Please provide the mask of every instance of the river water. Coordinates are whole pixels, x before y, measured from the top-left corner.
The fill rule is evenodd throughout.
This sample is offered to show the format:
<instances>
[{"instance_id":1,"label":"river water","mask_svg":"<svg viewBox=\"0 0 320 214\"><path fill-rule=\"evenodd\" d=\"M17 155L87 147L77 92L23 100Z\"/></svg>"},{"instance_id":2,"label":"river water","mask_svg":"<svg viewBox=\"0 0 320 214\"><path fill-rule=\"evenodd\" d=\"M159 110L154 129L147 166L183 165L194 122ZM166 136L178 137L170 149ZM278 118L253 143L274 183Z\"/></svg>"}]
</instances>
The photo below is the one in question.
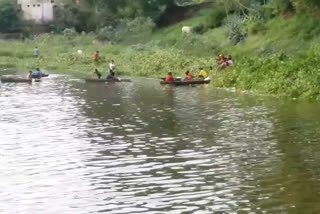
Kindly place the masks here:
<instances>
[{"instance_id":1,"label":"river water","mask_svg":"<svg viewBox=\"0 0 320 214\"><path fill-rule=\"evenodd\" d=\"M20 213L45 214L82 214L92 213L125 214L250 213L320 213L320 105L215 89L209 86L172 88L160 85L158 80L144 79L135 79L131 83L87 84L68 76L57 75L44 80L40 83L26 84L0 84L0 214Z\"/></svg>"}]
</instances>

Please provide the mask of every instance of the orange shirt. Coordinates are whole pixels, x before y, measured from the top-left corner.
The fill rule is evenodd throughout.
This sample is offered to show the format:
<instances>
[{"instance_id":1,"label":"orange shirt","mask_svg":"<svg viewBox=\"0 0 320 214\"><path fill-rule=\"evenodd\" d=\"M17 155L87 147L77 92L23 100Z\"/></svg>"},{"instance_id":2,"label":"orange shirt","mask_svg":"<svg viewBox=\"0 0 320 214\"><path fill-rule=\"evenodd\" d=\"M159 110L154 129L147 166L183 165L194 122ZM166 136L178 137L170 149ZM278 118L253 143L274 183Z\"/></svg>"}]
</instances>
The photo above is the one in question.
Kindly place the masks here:
<instances>
[{"instance_id":1,"label":"orange shirt","mask_svg":"<svg viewBox=\"0 0 320 214\"><path fill-rule=\"evenodd\" d=\"M226 58L221 58L220 60L220 64L226 64L227 61Z\"/></svg>"}]
</instances>

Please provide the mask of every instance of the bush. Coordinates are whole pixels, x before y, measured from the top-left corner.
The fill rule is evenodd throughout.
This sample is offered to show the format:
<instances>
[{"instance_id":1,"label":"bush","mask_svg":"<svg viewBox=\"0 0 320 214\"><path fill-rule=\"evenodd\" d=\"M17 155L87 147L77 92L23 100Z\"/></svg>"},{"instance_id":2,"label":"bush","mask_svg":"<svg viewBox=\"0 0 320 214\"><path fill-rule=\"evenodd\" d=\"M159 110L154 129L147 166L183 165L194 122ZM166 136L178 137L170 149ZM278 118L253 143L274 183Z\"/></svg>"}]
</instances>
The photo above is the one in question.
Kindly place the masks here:
<instances>
[{"instance_id":1,"label":"bush","mask_svg":"<svg viewBox=\"0 0 320 214\"><path fill-rule=\"evenodd\" d=\"M153 19L141 17L137 17L131 21L127 22L127 28L130 33L137 34L141 34L152 33L156 25L155 24L152 20Z\"/></svg>"},{"instance_id":2,"label":"bush","mask_svg":"<svg viewBox=\"0 0 320 214\"><path fill-rule=\"evenodd\" d=\"M84 23L80 23L80 18L78 9L71 7L68 5L64 6L66 7L56 7L54 11L54 15L55 19L50 24L51 30L52 30L57 33L62 33L64 29L69 28L73 28L73 27L77 28L78 24L80 26L81 24L82 28L80 31L87 30L85 29L85 25Z\"/></svg>"},{"instance_id":3,"label":"bush","mask_svg":"<svg viewBox=\"0 0 320 214\"><path fill-rule=\"evenodd\" d=\"M246 37L247 37L247 33L243 31L243 27L247 21L245 17L237 16L232 16L234 17L230 17L227 21L227 25L229 33L229 42L230 40L231 44L236 45L241 42L243 42Z\"/></svg>"},{"instance_id":4,"label":"bush","mask_svg":"<svg viewBox=\"0 0 320 214\"><path fill-rule=\"evenodd\" d=\"M299 22L300 22L296 29L302 39L307 40L311 40L311 39L320 35L320 29L318 17L309 17L299 16Z\"/></svg>"},{"instance_id":5,"label":"bush","mask_svg":"<svg viewBox=\"0 0 320 214\"><path fill-rule=\"evenodd\" d=\"M192 31L197 34L202 34L206 32L207 30L207 28L202 24L200 24L192 28Z\"/></svg>"},{"instance_id":6,"label":"bush","mask_svg":"<svg viewBox=\"0 0 320 214\"><path fill-rule=\"evenodd\" d=\"M62 32L65 37L70 38L76 35L77 35L77 33L74 28L67 28L62 31L64 32Z\"/></svg>"},{"instance_id":7,"label":"bush","mask_svg":"<svg viewBox=\"0 0 320 214\"><path fill-rule=\"evenodd\" d=\"M250 24L248 27L249 34L254 35L259 34L257 33L262 33L266 32L267 28L267 27L264 23L260 22L257 22Z\"/></svg>"},{"instance_id":8,"label":"bush","mask_svg":"<svg viewBox=\"0 0 320 214\"><path fill-rule=\"evenodd\" d=\"M98 33L96 38L99 40L106 40L110 41L114 38L115 30L112 26L106 26L108 27L104 27L100 29Z\"/></svg>"},{"instance_id":9,"label":"bush","mask_svg":"<svg viewBox=\"0 0 320 214\"><path fill-rule=\"evenodd\" d=\"M118 41L116 42L121 41L127 38L139 37L143 37L147 35L151 34L155 27L155 24L150 18L138 17L132 20L123 19L119 21L118 25L115 27L109 26L101 28L98 33L97 38L101 40Z\"/></svg>"},{"instance_id":10,"label":"bush","mask_svg":"<svg viewBox=\"0 0 320 214\"><path fill-rule=\"evenodd\" d=\"M206 19L206 24L204 25L208 28L216 28L221 26L226 15L225 11L221 9L215 9L208 15Z\"/></svg>"}]
</instances>

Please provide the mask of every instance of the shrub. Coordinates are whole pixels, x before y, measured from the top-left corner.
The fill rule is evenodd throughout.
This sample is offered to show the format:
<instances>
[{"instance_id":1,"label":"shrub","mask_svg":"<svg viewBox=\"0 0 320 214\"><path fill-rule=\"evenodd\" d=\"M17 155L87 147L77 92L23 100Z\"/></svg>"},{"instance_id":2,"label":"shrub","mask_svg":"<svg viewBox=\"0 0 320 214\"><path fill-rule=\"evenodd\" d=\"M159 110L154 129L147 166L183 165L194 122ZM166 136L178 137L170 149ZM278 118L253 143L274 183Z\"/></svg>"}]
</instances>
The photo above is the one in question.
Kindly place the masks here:
<instances>
[{"instance_id":1,"label":"shrub","mask_svg":"<svg viewBox=\"0 0 320 214\"><path fill-rule=\"evenodd\" d=\"M67 28L62 31L64 32L62 32L65 37L70 38L76 35L77 35L77 33L74 28Z\"/></svg>"},{"instance_id":2,"label":"shrub","mask_svg":"<svg viewBox=\"0 0 320 214\"><path fill-rule=\"evenodd\" d=\"M206 20L206 24L205 24L207 28L216 28L221 26L226 15L225 11L221 9L216 9L212 11L211 12L207 17Z\"/></svg>"},{"instance_id":3,"label":"shrub","mask_svg":"<svg viewBox=\"0 0 320 214\"><path fill-rule=\"evenodd\" d=\"M207 30L207 28L202 24L198 24L200 25L196 25L196 26L192 28L192 32L196 33L197 34L202 34L206 32Z\"/></svg>"},{"instance_id":4,"label":"shrub","mask_svg":"<svg viewBox=\"0 0 320 214\"><path fill-rule=\"evenodd\" d=\"M141 17L137 17L131 21L127 22L127 28L130 33L135 34L141 34L152 33L156 25L155 24L152 20L153 19Z\"/></svg>"},{"instance_id":5,"label":"shrub","mask_svg":"<svg viewBox=\"0 0 320 214\"><path fill-rule=\"evenodd\" d=\"M251 24L248 27L249 34L255 35L259 33L263 33L267 30L267 26L264 23L260 22L255 22Z\"/></svg>"},{"instance_id":6,"label":"shrub","mask_svg":"<svg viewBox=\"0 0 320 214\"><path fill-rule=\"evenodd\" d=\"M126 39L136 37L143 37L147 35L151 34L155 27L155 24L150 18L138 17L132 20L124 19L120 20L117 26L115 27L109 26L101 28L98 33L97 38L97 39L104 40L114 41L118 42L123 40Z\"/></svg>"},{"instance_id":7,"label":"shrub","mask_svg":"<svg viewBox=\"0 0 320 214\"><path fill-rule=\"evenodd\" d=\"M113 39L114 37L115 32L113 31L115 31L113 27L111 26L106 26L108 27L104 27L100 29L98 33L96 38L100 40L109 40L109 41Z\"/></svg>"},{"instance_id":8,"label":"shrub","mask_svg":"<svg viewBox=\"0 0 320 214\"><path fill-rule=\"evenodd\" d=\"M229 40L231 43L231 44L235 45L239 43L245 41L243 40L247 37L247 33L245 31L244 33L243 27L246 22L247 21L245 17L237 16L233 16L228 18L226 26L228 27L229 35Z\"/></svg>"}]
</instances>

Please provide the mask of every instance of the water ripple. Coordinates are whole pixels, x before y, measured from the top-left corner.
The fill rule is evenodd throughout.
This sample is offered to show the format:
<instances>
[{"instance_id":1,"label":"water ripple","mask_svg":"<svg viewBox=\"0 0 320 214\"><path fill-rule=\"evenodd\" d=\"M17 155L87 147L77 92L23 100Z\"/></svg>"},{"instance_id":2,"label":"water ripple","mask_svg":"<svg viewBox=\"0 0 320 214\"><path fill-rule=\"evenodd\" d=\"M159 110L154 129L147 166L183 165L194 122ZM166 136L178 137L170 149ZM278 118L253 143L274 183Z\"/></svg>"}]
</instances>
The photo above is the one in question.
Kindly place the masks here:
<instances>
[{"instance_id":1,"label":"water ripple","mask_svg":"<svg viewBox=\"0 0 320 214\"><path fill-rule=\"evenodd\" d=\"M240 97L233 93L213 90L207 87L167 88L160 86L155 82L139 79L129 84L87 84L77 81L70 81L68 76L53 76L38 83L17 85L13 84L2 84L0 90L0 212L5 214L14 213L80 213L115 213L176 214L193 213L197 214L212 213L285 213L297 208L300 204L283 199L284 193L294 194L289 191L290 183L297 183L294 171L290 171L292 179L283 172L283 158L293 157L298 153L290 153L286 156L285 146L281 144L282 135L290 134L297 138L292 132L296 128L276 133L282 127L274 107L270 107L256 103L246 103L247 99ZM304 171L295 172L319 190L317 179L320 175L311 170L312 175ZM308 161L310 167L316 168L314 155ZM304 147L303 152L313 151ZM306 138L311 135L303 133Z\"/></svg>"}]
</instances>

